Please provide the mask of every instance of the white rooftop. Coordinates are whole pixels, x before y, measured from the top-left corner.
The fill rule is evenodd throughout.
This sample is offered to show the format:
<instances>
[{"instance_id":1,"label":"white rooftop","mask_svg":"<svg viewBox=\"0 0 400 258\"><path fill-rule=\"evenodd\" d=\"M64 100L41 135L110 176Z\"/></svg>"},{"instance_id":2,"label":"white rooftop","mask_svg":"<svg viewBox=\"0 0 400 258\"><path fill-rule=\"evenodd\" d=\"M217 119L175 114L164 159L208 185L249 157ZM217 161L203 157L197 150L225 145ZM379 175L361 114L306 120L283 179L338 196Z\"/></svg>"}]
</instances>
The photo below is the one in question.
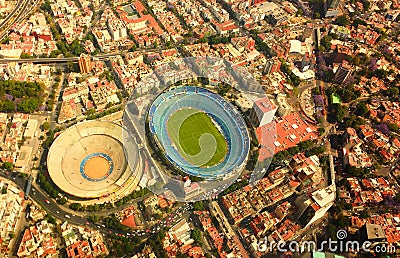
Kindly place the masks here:
<instances>
[{"instance_id":1,"label":"white rooftop","mask_svg":"<svg viewBox=\"0 0 400 258\"><path fill-rule=\"evenodd\" d=\"M335 198L335 189L332 185L328 187L323 189L318 190L312 193L312 199L321 207L323 207L329 204L334 202Z\"/></svg>"}]
</instances>

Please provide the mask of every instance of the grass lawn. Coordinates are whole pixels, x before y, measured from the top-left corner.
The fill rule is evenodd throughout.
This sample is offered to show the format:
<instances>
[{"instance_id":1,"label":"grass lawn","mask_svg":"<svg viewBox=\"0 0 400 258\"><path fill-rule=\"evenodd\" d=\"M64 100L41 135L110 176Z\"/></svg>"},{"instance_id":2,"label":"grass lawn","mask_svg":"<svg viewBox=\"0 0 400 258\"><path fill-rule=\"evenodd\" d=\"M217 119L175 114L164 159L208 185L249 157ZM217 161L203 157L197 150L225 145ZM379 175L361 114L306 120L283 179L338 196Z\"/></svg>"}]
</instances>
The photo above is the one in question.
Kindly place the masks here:
<instances>
[{"instance_id":1,"label":"grass lawn","mask_svg":"<svg viewBox=\"0 0 400 258\"><path fill-rule=\"evenodd\" d=\"M341 104L342 104L342 102L339 96L334 93L332 93L332 103L334 104L338 104L336 103Z\"/></svg>"},{"instance_id":2,"label":"grass lawn","mask_svg":"<svg viewBox=\"0 0 400 258\"><path fill-rule=\"evenodd\" d=\"M173 143L184 158L190 163L197 166L206 167L216 165L223 161L227 153L227 143L225 138L214 124L211 118L204 112L194 109L181 109L172 114L167 123L167 131Z\"/></svg>"}]
</instances>

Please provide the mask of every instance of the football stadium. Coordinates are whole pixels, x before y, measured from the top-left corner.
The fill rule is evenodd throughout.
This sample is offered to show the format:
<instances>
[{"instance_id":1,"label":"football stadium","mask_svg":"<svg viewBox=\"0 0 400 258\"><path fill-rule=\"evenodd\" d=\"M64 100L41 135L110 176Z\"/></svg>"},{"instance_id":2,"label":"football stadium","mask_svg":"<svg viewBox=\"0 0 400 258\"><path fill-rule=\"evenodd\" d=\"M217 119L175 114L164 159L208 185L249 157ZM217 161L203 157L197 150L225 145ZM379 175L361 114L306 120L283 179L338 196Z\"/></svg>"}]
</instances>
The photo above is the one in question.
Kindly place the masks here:
<instances>
[{"instance_id":1,"label":"football stadium","mask_svg":"<svg viewBox=\"0 0 400 258\"><path fill-rule=\"evenodd\" d=\"M57 137L50 148L47 160L49 174L53 182L63 191L71 195L82 198L94 198L105 197L113 194L117 197L121 197L127 194L136 187L140 179L139 166L138 158L134 159L138 162L133 162L133 169L130 168L126 159L122 138L123 128L115 123L100 121L87 121L70 127ZM129 149L137 153L137 146L132 143Z\"/></svg>"},{"instance_id":2,"label":"football stadium","mask_svg":"<svg viewBox=\"0 0 400 258\"><path fill-rule=\"evenodd\" d=\"M242 170L247 160L250 145L248 132L244 121L240 113L228 102L220 96L204 88L192 86L170 88L162 93L153 101L148 113L148 123L151 135L158 146L164 153L166 159L179 170L190 175L212 180L219 178L225 178Z\"/></svg>"}]
</instances>

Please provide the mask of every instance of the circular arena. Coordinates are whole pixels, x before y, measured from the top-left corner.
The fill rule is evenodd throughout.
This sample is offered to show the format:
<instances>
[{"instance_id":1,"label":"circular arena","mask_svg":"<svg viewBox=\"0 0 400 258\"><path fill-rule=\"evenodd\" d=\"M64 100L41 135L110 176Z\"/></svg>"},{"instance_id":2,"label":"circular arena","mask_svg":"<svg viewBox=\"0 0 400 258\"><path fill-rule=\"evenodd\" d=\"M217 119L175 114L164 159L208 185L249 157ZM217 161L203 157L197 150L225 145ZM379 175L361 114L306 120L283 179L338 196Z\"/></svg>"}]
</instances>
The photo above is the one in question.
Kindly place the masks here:
<instances>
[{"instance_id":1,"label":"circular arena","mask_svg":"<svg viewBox=\"0 0 400 258\"><path fill-rule=\"evenodd\" d=\"M111 194L121 197L127 194L137 186L140 176L137 172L139 167L137 145L131 142L130 146L123 146L123 128L115 123L100 121L87 121L70 127L57 137L50 148L47 160L48 172L53 182L63 191L71 195L82 198L96 198L109 196ZM128 164L124 151L124 147L128 147L135 158L136 162L130 163L133 169Z\"/></svg>"},{"instance_id":2,"label":"circular arena","mask_svg":"<svg viewBox=\"0 0 400 258\"><path fill-rule=\"evenodd\" d=\"M247 160L250 146L249 137L245 123L240 113L228 102L220 96L204 88L191 86L183 86L169 89L157 97L151 105L148 113L149 129L156 143L164 152L166 159L178 169L187 174L208 179L225 178L242 170Z\"/></svg>"}]
</instances>

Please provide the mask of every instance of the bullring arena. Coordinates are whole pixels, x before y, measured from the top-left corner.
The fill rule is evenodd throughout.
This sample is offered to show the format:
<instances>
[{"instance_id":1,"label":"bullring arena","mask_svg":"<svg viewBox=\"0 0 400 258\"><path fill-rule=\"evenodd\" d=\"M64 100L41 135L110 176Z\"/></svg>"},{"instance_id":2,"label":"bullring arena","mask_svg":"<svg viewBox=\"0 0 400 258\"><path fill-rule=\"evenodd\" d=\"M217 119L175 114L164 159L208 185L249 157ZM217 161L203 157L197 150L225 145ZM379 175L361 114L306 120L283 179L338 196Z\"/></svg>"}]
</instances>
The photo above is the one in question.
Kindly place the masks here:
<instances>
[{"instance_id":1,"label":"bullring arena","mask_svg":"<svg viewBox=\"0 0 400 258\"><path fill-rule=\"evenodd\" d=\"M96 198L105 197L113 194L119 198L127 194L136 188L141 177L137 146L132 142L127 147L135 159L130 165L134 168L129 167L122 144L123 128L115 123L100 121L89 121L87 122L79 123L69 128L56 138L49 151L47 160L49 174L53 182L63 191L71 195L82 198Z\"/></svg>"}]
</instances>

